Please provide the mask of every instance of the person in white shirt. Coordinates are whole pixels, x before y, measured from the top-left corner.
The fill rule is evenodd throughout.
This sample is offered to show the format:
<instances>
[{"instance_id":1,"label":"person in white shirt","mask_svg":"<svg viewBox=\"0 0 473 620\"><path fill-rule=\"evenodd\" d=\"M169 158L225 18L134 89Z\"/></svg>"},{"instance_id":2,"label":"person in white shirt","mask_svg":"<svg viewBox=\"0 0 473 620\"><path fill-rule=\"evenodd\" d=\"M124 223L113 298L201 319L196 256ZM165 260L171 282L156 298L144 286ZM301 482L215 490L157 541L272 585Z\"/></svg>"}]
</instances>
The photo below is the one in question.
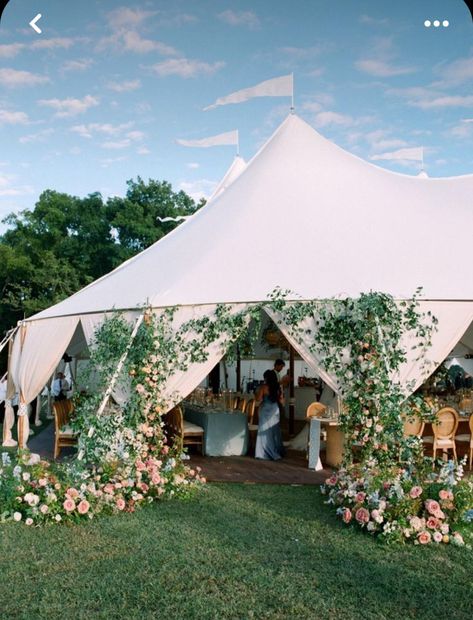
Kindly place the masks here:
<instances>
[{"instance_id":1,"label":"person in white shirt","mask_svg":"<svg viewBox=\"0 0 473 620\"><path fill-rule=\"evenodd\" d=\"M62 372L58 372L54 381L53 381L51 390L55 400L65 400L67 397L67 391L70 389L69 384Z\"/></svg>"}]
</instances>

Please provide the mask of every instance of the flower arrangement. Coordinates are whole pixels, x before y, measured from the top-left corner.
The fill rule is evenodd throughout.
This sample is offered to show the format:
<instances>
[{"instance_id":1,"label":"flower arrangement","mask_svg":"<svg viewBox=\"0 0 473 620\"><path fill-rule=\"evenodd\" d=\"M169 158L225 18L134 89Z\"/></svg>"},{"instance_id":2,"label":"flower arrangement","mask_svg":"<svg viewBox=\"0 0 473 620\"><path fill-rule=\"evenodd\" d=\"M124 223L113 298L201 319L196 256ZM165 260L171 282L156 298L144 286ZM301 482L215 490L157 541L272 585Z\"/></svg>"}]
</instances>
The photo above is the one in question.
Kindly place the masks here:
<instances>
[{"instance_id":1,"label":"flower arrangement","mask_svg":"<svg viewBox=\"0 0 473 620\"><path fill-rule=\"evenodd\" d=\"M437 472L432 470L428 461L411 466L379 468L374 462L342 468L327 479L321 491L328 496L327 503L336 507L337 514L345 524L353 524L388 542L424 544L437 543L465 546L464 534L471 537L472 533L468 524L473 518L473 481L463 478L463 464L456 465L452 460L443 464Z\"/></svg>"},{"instance_id":2,"label":"flower arrangement","mask_svg":"<svg viewBox=\"0 0 473 620\"><path fill-rule=\"evenodd\" d=\"M22 522L28 525L38 525L49 523L77 522L86 519L91 519L100 514L110 514L122 512L133 512L137 508L158 499L165 499L173 497L185 497L205 481L200 472L200 468L192 469L183 466L182 462L172 458L165 462L151 455L148 459L128 463L110 462L99 467L83 468L76 463L66 464L52 464L47 461L34 459L26 452L13 461L7 453L1 453L2 465L0 469L0 521Z\"/></svg>"}]
</instances>

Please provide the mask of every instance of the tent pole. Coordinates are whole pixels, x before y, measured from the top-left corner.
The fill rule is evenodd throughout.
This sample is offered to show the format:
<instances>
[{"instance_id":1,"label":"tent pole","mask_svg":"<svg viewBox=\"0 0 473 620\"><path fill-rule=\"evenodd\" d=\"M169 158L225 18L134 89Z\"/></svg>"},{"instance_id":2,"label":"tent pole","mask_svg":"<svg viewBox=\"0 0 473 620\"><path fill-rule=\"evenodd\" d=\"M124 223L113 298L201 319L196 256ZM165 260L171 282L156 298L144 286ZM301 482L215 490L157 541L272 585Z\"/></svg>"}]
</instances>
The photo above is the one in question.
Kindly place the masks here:
<instances>
[{"instance_id":1,"label":"tent pole","mask_svg":"<svg viewBox=\"0 0 473 620\"><path fill-rule=\"evenodd\" d=\"M236 391L239 392L241 391L241 359L240 348L238 344L236 350L237 351L236 368Z\"/></svg>"},{"instance_id":2,"label":"tent pole","mask_svg":"<svg viewBox=\"0 0 473 620\"><path fill-rule=\"evenodd\" d=\"M294 347L290 344L289 355L290 355L289 362L289 373L290 377L289 390L289 431L290 437L294 435L295 404L295 390L294 385L295 363Z\"/></svg>"},{"instance_id":3,"label":"tent pole","mask_svg":"<svg viewBox=\"0 0 473 620\"><path fill-rule=\"evenodd\" d=\"M9 341L7 369L7 389L5 403L5 414L3 428L3 438L2 447L13 447L17 445L17 443L12 437L12 429L15 423L15 414L13 409L11 400L14 395L12 376L10 367L13 344L13 337Z\"/></svg>"}]
</instances>

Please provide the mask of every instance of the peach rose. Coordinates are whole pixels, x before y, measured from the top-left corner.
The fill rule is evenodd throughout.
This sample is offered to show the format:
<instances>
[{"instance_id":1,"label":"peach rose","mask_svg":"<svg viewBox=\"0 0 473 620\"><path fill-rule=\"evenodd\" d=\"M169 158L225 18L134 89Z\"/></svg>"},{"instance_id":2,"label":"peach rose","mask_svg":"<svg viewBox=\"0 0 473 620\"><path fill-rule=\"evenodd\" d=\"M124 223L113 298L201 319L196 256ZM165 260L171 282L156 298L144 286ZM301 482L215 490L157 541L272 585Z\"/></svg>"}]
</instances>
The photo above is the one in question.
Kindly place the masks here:
<instances>
[{"instance_id":1,"label":"peach rose","mask_svg":"<svg viewBox=\"0 0 473 620\"><path fill-rule=\"evenodd\" d=\"M116 505L117 509L121 511L124 510L124 509L126 505L125 500L122 498L120 498L116 500Z\"/></svg>"},{"instance_id":2,"label":"peach rose","mask_svg":"<svg viewBox=\"0 0 473 620\"><path fill-rule=\"evenodd\" d=\"M326 484L330 486L334 486L337 482L337 477L334 475L331 476L331 477L326 480Z\"/></svg>"},{"instance_id":3,"label":"peach rose","mask_svg":"<svg viewBox=\"0 0 473 620\"><path fill-rule=\"evenodd\" d=\"M77 509L79 513L79 514L83 515L87 513L89 511L90 505L88 501L84 499L78 505Z\"/></svg>"},{"instance_id":4,"label":"peach rose","mask_svg":"<svg viewBox=\"0 0 473 620\"><path fill-rule=\"evenodd\" d=\"M64 501L63 506L67 513L68 512L72 512L76 507L74 500L69 497Z\"/></svg>"},{"instance_id":5,"label":"peach rose","mask_svg":"<svg viewBox=\"0 0 473 620\"><path fill-rule=\"evenodd\" d=\"M431 499L427 499L425 502L425 507L428 512L433 515L435 515L441 511L439 503L435 500Z\"/></svg>"},{"instance_id":6,"label":"peach rose","mask_svg":"<svg viewBox=\"0 0 473 620\"><path fill-rule=\"evenodd\" d=\"M365 508L359 508L356 512L355 514L355 518L359 523L363 524L368 522L370 517L369 511Z\"/></svg>"},{"instance_id":7,"label":"peach rose","mask_svg":"<svg viewBox=\"0 0 473 620\"><path fill-rule=\"evenodd\" d=\"M439 498L442 500L452 501L454 498L453 493L449 490L442 489L439 493Z\"/></svg>"},{"instance_id":8,"label":"peach rose","mask_svg":"<svg viewBox=\"0 0 473 620\"><path fill-rule=\"evenodd\" d=\"M426 523L427 528L432 529L436 529L439 527L440 523L438 519L436 517L432 516L430 517L429 517Z\"/></svg>"},{"instance_id":9,"label":"peach rose","mask_svg":"<svg viewBox=\"0 0 473 620\"><path fill-rule=\"evenodd\" d=\"M350 509L349 508L345 508L343 511L342 516L343 521L348 524L352 519L352 513Z\"/></svg>"},{"instance_id":10,"label":"peach rose","mask_svg":"<svg viewBox=\"0 0 473 620\"><path fill-rule=\"evenodd\" d=\"M362 503L365 499L366 497L366 493L362 492L358 492L355 497L355 501L358 503Z\"/></svg>"},{"instance_id":11,"label":"peach rose","mask_svg":"<svg viewBox=\"0 0 473 620\"><path fill-rule=\"evenodd\" d=\"M426 531L423 531L419 533L417 538L420 544L427 544L431 542L431 536L430 532Z\"/></svg>"},{"instance_id":12,"label":"peach rose","mask_svg":"<svg viewBox=\"0 0 473 620\"><path fill-rule=\"evenodd\" d=\"M413 486L415 487L412 487L409 493L409 495L412 499L416 499L417 498L421 495L423 490L422 487L418 486Z\"/></svg>"},{"instance_id":13,"label":"peach rose","mask_svg":"<svg viewBox=\"0 0 473 620\"><path fill-rule=\"evenodd\" d=\"M74 500L75 499L79 496L79 492L74 488L68 488L66 491L66 496Z\"/></svg>"}]
</instances>

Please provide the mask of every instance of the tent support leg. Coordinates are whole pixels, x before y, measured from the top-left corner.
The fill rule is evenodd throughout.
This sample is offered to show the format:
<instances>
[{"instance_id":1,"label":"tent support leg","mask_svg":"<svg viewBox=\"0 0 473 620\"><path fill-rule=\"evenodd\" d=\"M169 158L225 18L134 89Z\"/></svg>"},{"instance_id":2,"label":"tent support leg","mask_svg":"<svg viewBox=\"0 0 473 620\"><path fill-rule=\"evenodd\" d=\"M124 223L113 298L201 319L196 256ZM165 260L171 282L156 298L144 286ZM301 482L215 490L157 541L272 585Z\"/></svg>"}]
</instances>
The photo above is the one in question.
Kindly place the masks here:
<instances>
[{"instance_id":1,"label":"tent support leg","mask_svg":"<svg viewBox=\"0 0 473 620\"><path fill-rule=\"evenodd\" d=\"M294 373L295 375L295 363L294 348L290 344L289 355L290 355L289 362L289 373L290 377L289 390L289 431L290 437L294 435L295 404Z\"/></svg>"}]
</instances>

